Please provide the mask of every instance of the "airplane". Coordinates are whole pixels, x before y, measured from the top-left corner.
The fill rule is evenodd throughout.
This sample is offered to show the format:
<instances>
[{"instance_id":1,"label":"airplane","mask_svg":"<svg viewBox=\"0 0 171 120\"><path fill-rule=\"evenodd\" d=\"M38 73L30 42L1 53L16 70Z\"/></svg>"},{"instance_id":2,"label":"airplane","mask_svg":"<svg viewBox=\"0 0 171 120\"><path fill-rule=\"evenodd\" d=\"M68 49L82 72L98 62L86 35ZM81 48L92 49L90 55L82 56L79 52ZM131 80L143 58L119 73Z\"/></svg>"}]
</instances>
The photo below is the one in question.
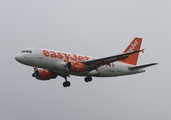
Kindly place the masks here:
<instances>
[{"instance_id":1,"label":"airplane","mask_svg":"<svg viewBox=\"0 0 171 120\"><path fill-rule=\"evenodd\" d=\"M128 75L140 73L145 72L145 68L151 66L159 64L157 63L153 63L135 66L137 65L138 57L140 52L144 52L144 49L140 49L142 41L142 38L136 37L135 37L122 54L114 55L106 57L100 58L93 57L85 55L76 54L59 51L41 48L36 47L30 48L25 49L23 50L15 56L16 61L25 65L31 66L34 68L34 72L32 76L39 80L45 81L48 80L57 78L57 76L61 76L66 80L62 83L64 87L68 87L72 84L66 78L71 76L69 75L81 76L85 76L84 81L88 82L92 81L92 77L112 77Z\"/></svg>"}]
</instances>

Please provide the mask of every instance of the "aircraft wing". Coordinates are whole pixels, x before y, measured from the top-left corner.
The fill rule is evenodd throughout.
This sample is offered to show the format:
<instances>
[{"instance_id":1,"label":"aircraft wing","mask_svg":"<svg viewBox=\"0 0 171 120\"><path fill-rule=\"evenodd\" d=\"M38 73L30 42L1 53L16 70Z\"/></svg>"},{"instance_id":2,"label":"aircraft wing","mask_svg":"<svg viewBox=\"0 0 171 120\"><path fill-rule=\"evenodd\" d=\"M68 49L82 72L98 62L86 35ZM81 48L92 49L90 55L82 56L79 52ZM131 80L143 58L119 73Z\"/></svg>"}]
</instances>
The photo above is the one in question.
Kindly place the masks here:
<instances>
[{"instance_id":1,"label":"aircraft wing","mask_svg":"<svg viewBox=\"0 0 171 120\"><path fill-rule=\"evenodd\" d=\"M123 60L129 57L129 55L141 52L143 50L134 50L136 51L128 52L121 54L116 55L102 58L92 60L84 61L83 63L85 64L86 68L87 71L91 71L99 67L104 65L109 64L116 61Z\"/></svg>"}]
</instances>

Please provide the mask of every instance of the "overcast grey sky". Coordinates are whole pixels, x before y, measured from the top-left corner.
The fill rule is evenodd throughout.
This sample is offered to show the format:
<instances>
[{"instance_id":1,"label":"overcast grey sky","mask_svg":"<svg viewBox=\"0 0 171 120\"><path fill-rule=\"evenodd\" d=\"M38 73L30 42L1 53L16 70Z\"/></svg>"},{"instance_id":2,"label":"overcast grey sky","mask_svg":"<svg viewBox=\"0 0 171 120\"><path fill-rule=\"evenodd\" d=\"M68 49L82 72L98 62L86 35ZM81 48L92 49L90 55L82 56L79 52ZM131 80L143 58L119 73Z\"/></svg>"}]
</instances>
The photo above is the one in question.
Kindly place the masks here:
<instances>
[{"instance_id":1,"label":"overcast grey sky","mask_svg":"<svg viewBox=\"0 0 171 120\"><path fill-rule=\"evenodd\" d=\"M171 0L143 0L127 0L123 1L117 0L46 0L0 0L0 38L1 60L0 64L1 68L0 81L0 119L3 120L76 120L105 120L126 120L171 120L171 93L170 61L171 57L170 54L171 50L170 46L171 34L171 12L170 8L171 4ZM71 87L67 88L63 88L62 84L64 79L60 77L54 80L43 82L32 78L33 68L22 65L15 61L14 56L24 48L38 46L57 50L101 57L122 53L123 51L135 36L143 38L142 48L145 48L145 53L140 55L138 64L142 64L154 62L158 62L160 65L147 68L145 73L130 76L106 78L94 78L92 82L88 83L84 82L83 77L70 76L69 81L71 81Z\"/></svg>"}]
</instances>

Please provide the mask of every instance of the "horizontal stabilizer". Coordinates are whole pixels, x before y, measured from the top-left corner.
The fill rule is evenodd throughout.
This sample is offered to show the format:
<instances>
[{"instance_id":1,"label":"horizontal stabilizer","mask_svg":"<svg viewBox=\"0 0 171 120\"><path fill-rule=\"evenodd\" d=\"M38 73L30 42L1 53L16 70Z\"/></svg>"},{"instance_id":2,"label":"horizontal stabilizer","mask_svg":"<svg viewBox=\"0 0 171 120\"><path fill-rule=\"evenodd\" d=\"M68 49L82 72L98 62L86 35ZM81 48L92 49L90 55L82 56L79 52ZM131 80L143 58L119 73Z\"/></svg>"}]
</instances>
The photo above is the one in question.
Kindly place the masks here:
<instances>
[{"instance_id":1,"label":"horizontal stabilizer","mask_svg":"<svg viewBox=\"0 0 171 120\"><path fill-rule=\"evenodd\" d=\"M130 67L129 70L136 70L148 67L159 64L157 63L151 63L149 64L141 65L133 67Z\"/></svg>"}]
</instances>

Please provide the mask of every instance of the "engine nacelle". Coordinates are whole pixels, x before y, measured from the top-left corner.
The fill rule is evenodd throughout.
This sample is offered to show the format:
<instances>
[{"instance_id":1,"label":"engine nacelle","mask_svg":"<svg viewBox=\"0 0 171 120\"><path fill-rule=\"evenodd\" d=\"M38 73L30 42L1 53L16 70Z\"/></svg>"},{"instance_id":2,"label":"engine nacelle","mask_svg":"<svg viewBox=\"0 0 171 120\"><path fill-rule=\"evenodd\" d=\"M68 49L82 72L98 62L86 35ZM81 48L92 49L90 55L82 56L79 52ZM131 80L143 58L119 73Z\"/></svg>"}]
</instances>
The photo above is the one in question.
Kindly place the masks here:
<instances>
[{"instance_id":1,"label":"engine nacelle","mask_svg":"<svg viewBox=\"0 0 171 120\"><path fill-rule=\"evenodd\" d=\"M85 69L85 65L83 63L72 61L73 62L69 62L66 64L66 68L68 71L75 72L83 72Z\"/></svg>"},{"instance_id":2,"label":"engine nacelle","mask_svg":"<svg viewBox=\"0 0 171 120\"><path fill-rule=\"evenodd\" d=\"M58 76L54 73L48 70L43 69L39 68L37 69L36 69L34 73L33 72L32 76L40 80L49 80L57 77Z\"/></svg>"}]
</instances>

